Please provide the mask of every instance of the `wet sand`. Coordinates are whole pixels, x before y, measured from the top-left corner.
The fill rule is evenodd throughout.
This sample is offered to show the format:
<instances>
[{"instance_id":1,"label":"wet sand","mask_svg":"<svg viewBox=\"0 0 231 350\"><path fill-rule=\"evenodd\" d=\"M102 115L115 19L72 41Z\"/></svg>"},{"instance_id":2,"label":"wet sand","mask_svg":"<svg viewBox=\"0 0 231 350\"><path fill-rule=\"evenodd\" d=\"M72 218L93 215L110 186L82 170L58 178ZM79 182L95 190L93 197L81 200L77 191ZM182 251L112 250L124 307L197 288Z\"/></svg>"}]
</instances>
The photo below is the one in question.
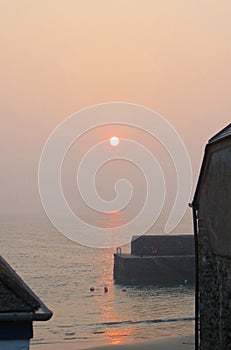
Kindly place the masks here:
<instances>
[{"instance_id":1,"label":"wet sand","mask_svg":"<svg viewBox=\"0 0 231 350\"><path fill-rule=\"evenodd\" d=\"M194 350L194 335L183 335L185 336L163 338L154 340L149 342L131 343L120 345L101 345L94 347L89 344L81 342L69 342L61 343L45 344L41 344L31 345L31 350L78 350L82 349L101 350L125 349L132 350L140 350L138 349L147 350L151 350L155 349L162 350Z\"/></svg>"}]
</instances>

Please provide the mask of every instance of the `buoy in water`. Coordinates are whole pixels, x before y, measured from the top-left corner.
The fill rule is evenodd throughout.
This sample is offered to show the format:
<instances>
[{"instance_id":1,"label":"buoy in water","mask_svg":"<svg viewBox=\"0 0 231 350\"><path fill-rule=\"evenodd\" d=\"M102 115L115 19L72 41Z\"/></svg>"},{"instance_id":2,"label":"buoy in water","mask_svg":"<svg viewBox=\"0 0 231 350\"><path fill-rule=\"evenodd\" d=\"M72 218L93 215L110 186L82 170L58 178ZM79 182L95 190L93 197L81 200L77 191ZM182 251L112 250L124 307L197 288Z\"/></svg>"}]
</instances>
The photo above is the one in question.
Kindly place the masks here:
<instances>
[{"instance_id":1,"label":"buoy in water","mask_svg":"<svg viewBox=\"0 0 231 350\"><path fill-rule=\"evenodd\" d=\"M104 286L104 293L107 293L109 290L107 286Z\"/></svg>"},{"instance_id":2,"label":"buoy in water","mask_svg":"<svg viewBox=\"0 0 231 350\"><path fill-rule=\"evenodd\" d=\"M94 292L95 288L94 287L90 287L90 291L93 292Z\"/></svg>"},{"instance_id":3,"label":"buoy in water","mask_svg":"<svg viewBox=\"0 0 231 350\"><path fill-rule=\"evenodd\" d=\"M126 292L127 290L128 289L124 286L122 289L123 292Z\"/></svg>"}]
</instances>

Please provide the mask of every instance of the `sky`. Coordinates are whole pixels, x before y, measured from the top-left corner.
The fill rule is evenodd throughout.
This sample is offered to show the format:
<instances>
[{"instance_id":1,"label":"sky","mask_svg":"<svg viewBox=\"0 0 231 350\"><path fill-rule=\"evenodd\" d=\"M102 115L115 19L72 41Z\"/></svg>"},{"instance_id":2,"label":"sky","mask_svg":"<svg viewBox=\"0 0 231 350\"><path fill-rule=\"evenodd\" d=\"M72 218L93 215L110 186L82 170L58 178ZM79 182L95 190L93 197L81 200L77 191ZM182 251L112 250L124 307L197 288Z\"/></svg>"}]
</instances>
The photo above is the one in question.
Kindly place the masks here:
<instances>
[{"instance_id":1,"label":"sky","mask_svg":"<svg viewBox=\"0 0 231 350\"><path fill-rule=\"evenodd\" d=\"M144 106L157 112L169 121L179 134L188 150L192 164L194 189L196 184L206 142L213 135L229 123L231 114L231 45L231 0L216 1L212 0L116 0L42 0L38 1L20 0L8 1L2 0L1 5L0 36L1 47L0 64L1 74L0 85L1 133L0 142L1 162L0 213L38 213L43 212L38 189L38 165L43 147L48 137L57 125L76 111L96 104L121 101ZM142 142L162 159L158 143L132 128L118 126L116 130L109 126L104 130L103 135L117 133L123 136L134 138ZM99 190L105 185L102 194L106 196L115 177L122 175L124 165L118 162L106 170L108 180L105 184L105 175L99 179ZM87 147L101 141L102 131L96 131L84 136L79 147L75 145L75 154L77 158L86 151ZM71 202L72 185L69 177L72 166L73 153L69 158L64 185ZM175 179L168 178L167 183L174 196ZM125 169L133 177L133 169L131 164ZM139 173L134 181L142 181Z\"/></svg>"}]
</instances>

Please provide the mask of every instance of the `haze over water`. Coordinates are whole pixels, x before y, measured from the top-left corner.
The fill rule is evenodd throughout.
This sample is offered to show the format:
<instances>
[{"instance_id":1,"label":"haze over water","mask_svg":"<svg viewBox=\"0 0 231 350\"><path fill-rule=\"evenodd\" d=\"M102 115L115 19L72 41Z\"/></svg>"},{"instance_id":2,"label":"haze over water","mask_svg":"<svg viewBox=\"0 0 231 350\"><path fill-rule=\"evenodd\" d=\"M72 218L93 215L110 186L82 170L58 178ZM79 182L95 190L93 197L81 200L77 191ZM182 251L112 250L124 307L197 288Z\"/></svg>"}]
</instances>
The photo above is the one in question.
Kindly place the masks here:
<instances>
[{"instance_id":1,"label":"haze over water","mask_svg":"<svg viewBox=\"0 0 231 350\"><path fill-rule=\"evenodd\" d=\"M48 322L34 322L35 333L32 342L37 343L51 343L78 340L79 349L98 343L113 344L121 344L133 341L151 340L155 338L189 333L193 332L194 321L162 323L161 320L194 317L194 289L187 287L182 287L178 285L172 288L163 288L148 286L127 286L127 292L122 292L122 285L115 285L113 279L113 254L116 249L97 249L84 247L72 242L64 237L53 228L45 217L1 217L1 244L2 254L12 266L54 313L53 318ZM109 293L104 293L104 286L109 286ZM122 248L124 252L129 252L129 246ZM89 291L92 286L96 289L93 293Z\"/></svg>"}]
</instances>

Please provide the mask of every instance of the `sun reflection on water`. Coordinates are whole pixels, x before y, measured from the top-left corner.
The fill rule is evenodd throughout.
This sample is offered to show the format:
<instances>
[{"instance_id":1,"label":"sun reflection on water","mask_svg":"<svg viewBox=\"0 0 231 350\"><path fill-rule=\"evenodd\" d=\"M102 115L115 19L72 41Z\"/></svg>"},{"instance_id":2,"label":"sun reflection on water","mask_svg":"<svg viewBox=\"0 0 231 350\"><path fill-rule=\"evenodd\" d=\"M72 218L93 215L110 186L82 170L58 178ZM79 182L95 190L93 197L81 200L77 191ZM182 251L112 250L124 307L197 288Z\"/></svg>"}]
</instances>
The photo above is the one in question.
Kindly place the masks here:
<instances>
[{"instance_id":1,"label":"sun reflection on water","mask_svg":"<svg viewBox=\"0 0 231 350\"><path fill-rule=\"evenodd\" d=\"M118 303L126 303L126 295L122 291L121 286L114 285L111 268L112 264L112 253L111 249L104 249L101 258L103 262L101 266L102 267L102 271L98 284L102 286L108 286L109 292L103 295L96 297L101 316L101 324L103 324L103 332L101 335L104 339L106 341L113 345L120 344L124 344L126 338L131 337L134 330L126 325L122 326L120 322L122 322L124 320L122 315L119 312ZM103 216L101 221L98 222L101 226L111 228L118 227L118 236L120 230L119 226L123 226L126 222L126 217L124 213L120 211L113 211ZM112 325L117 323L120 323L120 327Z\"/></svg>"},{"instance_id":2,"label":"sun reflection on water","mask_svg":"<svg viewBox=\"0 0 231 350\"><path fill-rule=\"evenodd\" d=\"M123 344L128 336L130 336L131 337L134 332L134 330L133 329L128 327L129 326L121 326L118 328L115 326L106 326L106 324L115 324L121 322L122 320L121 316L118 313L116 309L114 304L115 300L115 292L113 289L110 298L110 305L105 305L105 302L101 303L99 307L102 311L102 321L105 325L104 334L105 341L109 341L113 345L119 344ZM102 299L99 301L102 302Z\"/></svg>"}]
</instances>

